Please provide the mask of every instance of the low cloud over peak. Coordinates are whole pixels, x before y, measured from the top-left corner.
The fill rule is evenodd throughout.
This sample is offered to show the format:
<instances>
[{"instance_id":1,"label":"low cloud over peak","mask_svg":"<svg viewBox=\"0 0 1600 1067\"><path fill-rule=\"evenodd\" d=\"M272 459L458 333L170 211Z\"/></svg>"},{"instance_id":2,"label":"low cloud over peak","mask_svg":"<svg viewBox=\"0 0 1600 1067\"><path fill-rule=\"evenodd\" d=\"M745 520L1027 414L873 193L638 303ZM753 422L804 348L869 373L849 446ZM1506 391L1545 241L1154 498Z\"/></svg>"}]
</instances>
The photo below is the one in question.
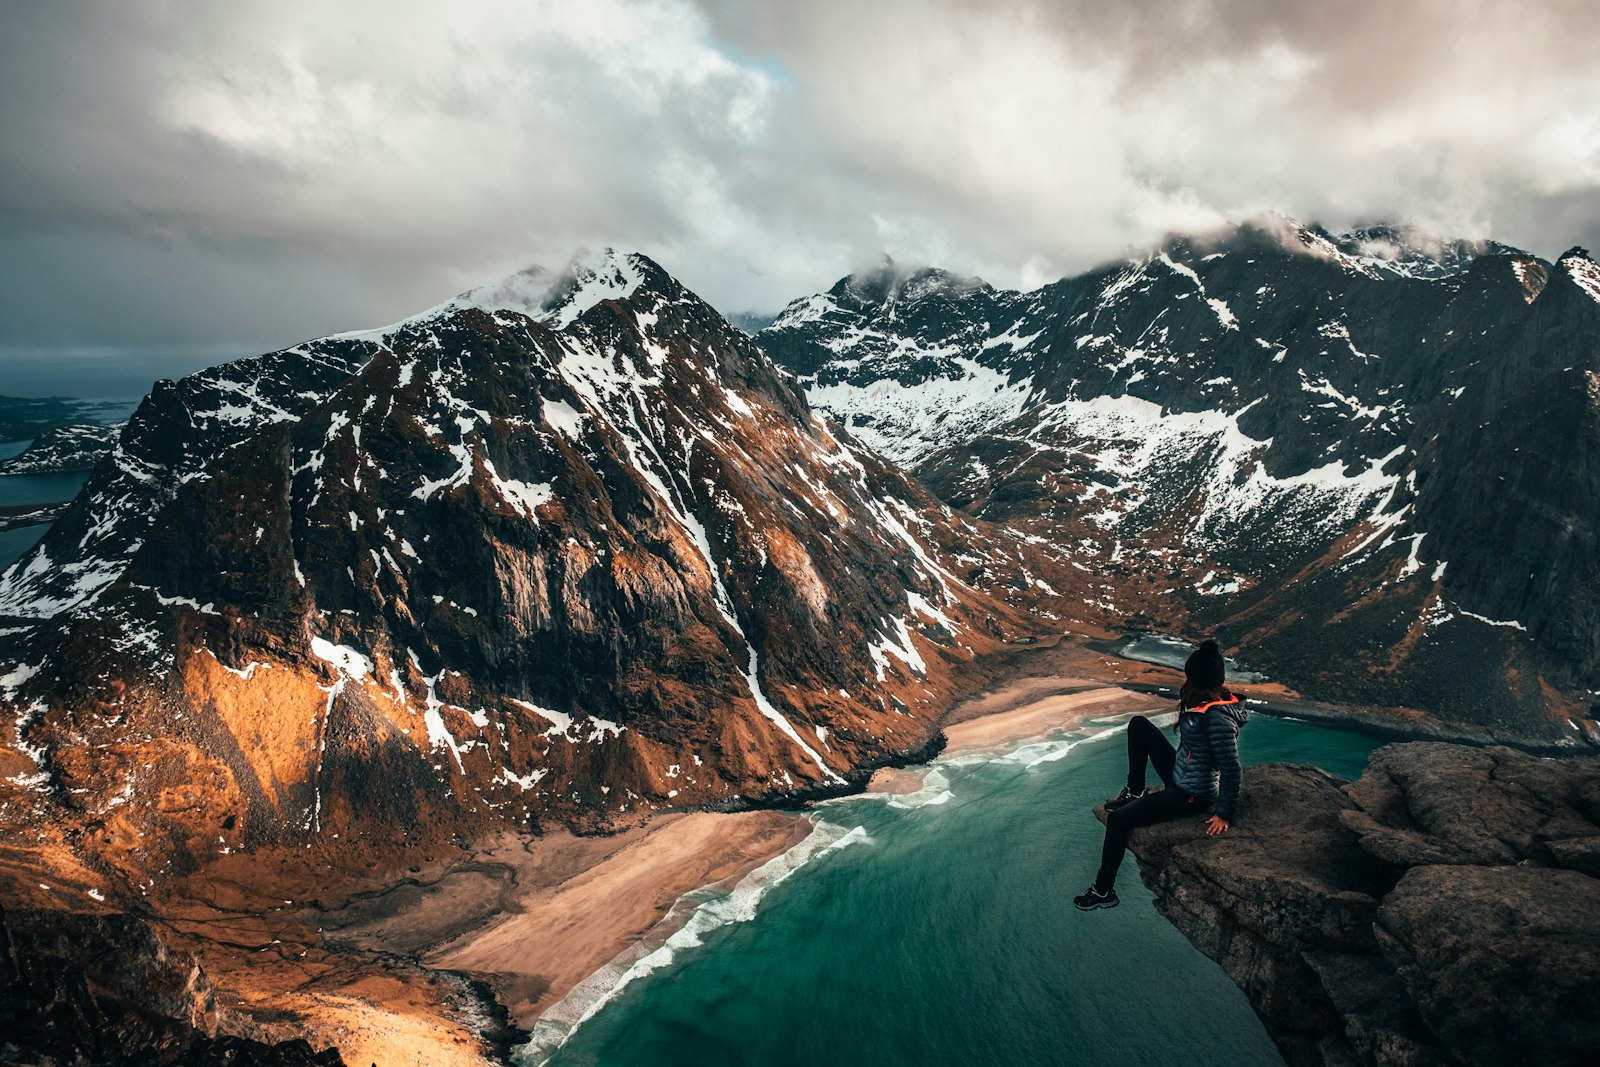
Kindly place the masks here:
<instances>
[{"instance_id":1,"label":"low cloud over peak","mask_svg":"<svg viewBox=\"0 0 1600 1067\"><path fill-rule=\"evenodd\" d=\"M725 310L772 310L886 251L904 263L931 263L1004 286L1033 286L1182 231L1203 231L1271 207L1336 226L1380 217L1442 235L1500 239L1549 256L1574 243L1600 244L1600 70L1585 52L1600 33L1600 8L1570 2L1514 8L1494 3L911 3L767 5L685 0L215 5L137 2L98 5L12 5L0 60L0 268L9 306L0 321L0 354L270 348L316 334L386 322L534 262L563 262L576 246L640 248Z\"/></svg>"}]
</instances>

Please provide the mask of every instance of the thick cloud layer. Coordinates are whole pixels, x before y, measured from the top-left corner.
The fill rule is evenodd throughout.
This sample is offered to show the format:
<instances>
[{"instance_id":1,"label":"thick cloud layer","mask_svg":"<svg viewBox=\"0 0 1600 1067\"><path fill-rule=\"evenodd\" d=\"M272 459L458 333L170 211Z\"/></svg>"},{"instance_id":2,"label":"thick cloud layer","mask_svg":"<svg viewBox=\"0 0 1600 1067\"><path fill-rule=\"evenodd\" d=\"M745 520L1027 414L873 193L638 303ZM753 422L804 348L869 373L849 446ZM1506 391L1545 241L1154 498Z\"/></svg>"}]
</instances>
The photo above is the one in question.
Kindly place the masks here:
<instances>
[{"instance_id":1,"label":"thick cloud layer","mask_svg":"<svg viewBox=\"0 0 1600 1067\"><path fill-rule=\"evenodd\" d=\"M159 372L388 320L532 262L560 265L577 246L608 244L647 251L726 311L772 309L885 252L1014 285L1037 284L1180 230L1273 208L1336 225L1386 217L1462 236L1493 236L1547 255L1600 236L1600 69L1586 52L1600 36L1600 7L1586 3L1201 2L1039 3L814 0L800 5L733 0L459 0L453 4L120 2L94 6L5 2L0 81L0 392L21 391L22 369L126 352L159 362Z\"/></svg>"}]
</instances>

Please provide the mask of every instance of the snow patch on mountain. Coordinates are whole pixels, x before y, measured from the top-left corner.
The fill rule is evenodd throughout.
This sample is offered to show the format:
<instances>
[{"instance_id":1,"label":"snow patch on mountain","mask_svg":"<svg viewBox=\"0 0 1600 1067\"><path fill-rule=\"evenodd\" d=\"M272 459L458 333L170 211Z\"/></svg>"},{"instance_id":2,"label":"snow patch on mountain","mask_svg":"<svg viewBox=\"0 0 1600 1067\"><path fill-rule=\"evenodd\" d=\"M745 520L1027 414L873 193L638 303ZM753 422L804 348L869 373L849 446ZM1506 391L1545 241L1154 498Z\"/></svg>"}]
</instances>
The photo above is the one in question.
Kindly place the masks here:
<instances>
[{"instance_id":1,"label":"snow patch on mountain","mask_svg":"<svg viewBox=\"0 0 1600 1067\"><path fill-rule=\"evenodd\" d=\"M1099 486L1107 499L1104 508L1085 517L1102 528L1114 527L1163 485L1162 471L1197 467L1205 472L1202 500L1191 522L1197 529L1214 530L1233 525L1242 517L1276 513L1288 521L1311 524L1321 536L1332 536L1366 513L1368 504L1398 483L1399 475L1385 475L1382 469L1401 453L1404 446L1355 470L1334 461L1288 477L1270 475L1263 460L1273 441L1250 438L1238 426L1248 408L1232 414L1216 411L1165 414L1159 404L1128 395L1060 401L1039 414L1040 438L1070 444L1122 491L1113 493Z\"/></svg>"},{"instance_id":2,"label":"snow patch on mountain","mask_svg":"<svg viewBox=\"0 0 1600 1067\"><path fill-rule=\"evenodd\" d=\"M766 329L782 329L793 328L824 319L828 315L839 310L838 305L831 295L824 293L808 296L791 302Z\"/></svg>"},{"instance_id":3,"label":"snow patch on mountain","mask_svg":"<svg viewBox=\"0 0 1600 1067\"><path fill-rule=\"evenodd\" d=\"M1590 258L1580 249L1563 256L1559 263L1560 267L1565 270L1572 281L1584 292L1593 299L1600 303L1600 265Z\"/></svg>"},{"instance_id":4,"label":"snow patch on mountain","mask_svg":"<svg viewBox=\"0 0 1600 1067\"><path fill-rule=\"evenodd\" d=\"M1012 381L1008 374L985 366L972 359L956 356L948 361L958 372L906 386L893 379L881 379L862 386L843 381L825 385L812 382L806 385L807 401L838 419L856 438L903 466L911 466L951 439L966 439L1018 416L1025 408L1032 390L1031 378Z\"/></svg>"},{"instance_id":5,"label":"snow patch on mountain","mask_svg":"<svg viewBox=\"0 0 1600 1067\"><path fill-rule=\"evenodd\" d=\"M381 342L403 330L475 308L493 314L509 312L527 316L558 330L565 330L583 313L606 299L627 299L645 283L649 263L641 255L606 249L578 252L563 270L555 271L534 264L500 280L467 291L447 301L387 326L333 335L332 340L361 340Z\"/></svg>"}]
</instances>

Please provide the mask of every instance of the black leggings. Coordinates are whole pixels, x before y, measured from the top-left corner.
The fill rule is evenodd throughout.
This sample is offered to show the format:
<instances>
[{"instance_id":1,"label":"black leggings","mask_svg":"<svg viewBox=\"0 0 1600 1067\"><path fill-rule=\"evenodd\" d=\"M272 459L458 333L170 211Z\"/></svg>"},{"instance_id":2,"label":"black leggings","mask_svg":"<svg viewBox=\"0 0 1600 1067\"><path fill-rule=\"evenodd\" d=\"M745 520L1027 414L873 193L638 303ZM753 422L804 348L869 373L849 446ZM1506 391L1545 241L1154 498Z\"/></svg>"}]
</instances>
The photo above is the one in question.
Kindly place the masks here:
<instances>
[{"instance_id":1,"label":"black leggings","mask_svg":"<svg viewBox=\"0 0 1600 1067\"><path fill-rule=\"evenodd\" d=\"M1122 860L1131 829L1202 812L1204 806L1198 798L1172 784L1176 752L1173 746L1145 716L1136 716L1128 723L1127 734L1129 762L1128 785L1131 791L1138 792L1144 788L1146 761L1154 768L1166 788L1131 802L1107 815L1101 865L1094 886L1103 893L1112 889Z\"/></svg>"}]
</instances>

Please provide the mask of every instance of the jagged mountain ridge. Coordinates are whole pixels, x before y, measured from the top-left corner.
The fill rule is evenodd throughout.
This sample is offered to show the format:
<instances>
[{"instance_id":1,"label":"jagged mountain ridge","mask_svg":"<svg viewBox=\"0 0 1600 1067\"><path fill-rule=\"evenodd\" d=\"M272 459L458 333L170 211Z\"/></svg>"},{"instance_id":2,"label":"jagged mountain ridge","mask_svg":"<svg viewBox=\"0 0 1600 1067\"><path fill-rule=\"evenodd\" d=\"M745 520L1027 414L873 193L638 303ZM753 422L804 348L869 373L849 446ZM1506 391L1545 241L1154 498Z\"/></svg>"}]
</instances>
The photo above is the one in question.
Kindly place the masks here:
<instances>
[{"instance_id":1,"label":"jagged mountain ridge","mask_svg":"<svg viewBox=\"0 0 1600 1067\"><path fill-rule=\"evenodd\" d=\"M1308 228L1311 233L1333 243L1341 252L1372 270L1402 277L1432 279L1444 278L1467 270L1473 261L1485 255L1528 256L1521 250L1493 240L1441 239L1414 227L1389 224L1372 224L1337 234L1318 227Z\"/></svg>"},{"instance_id":2,"label":"jagged mountain ridge","mask_svg":"<svg viewBox=\"0 0 1600 1067\"><path fill-rule=\"evenodd\" d=\"M1019 294L928 270L844 279L827 293L795 301L757 339L800 377L812 402L918 475L948 503L1066 547L1103 580L1082 599L1106 621L1218 627L1255 662L1307 690L1356 702L1427 707L1512 734L1573 738L1584 729L1581 692L1600 672L1592 647L1590 535L1586 466L1521 464L1516 505L1442 487L1488 483L1476 436L1485 423L1505 434L1501 458L1526 454L1529 441L1586 443L1594 403L1584 385L1599 308L1583 284L1594 264L1577 252L1552 265L1500 245L1439 242L1437 259L1377 228L1338 237L1273 216L1206 239L1175 237L1151 254ZM1537 594L1486 579L1508 538L1539 576ZM1571 545L1554 569L1535 559L1545 543ZM1540 678L1569 695L1551 700ZM1560 410L1561 433L1541 410Z\"/></svg>"},{"instance_id":3,"label":"jagged mountain ridge","mask_svg":"<svg viewBox=\"0 0 1600 1067\"><path fill-rule=\"evenodd\" d=\"M0 685L18 723L14 762L31 804L65 803L102 836L110 862L136 867L150 841L170 841L178 861L261 844L455 832L464 827L545 820L596 828L664 806L731 805L828 786L927 742L956 668L1015 627L1015 614L967 581L1022 566L1030 549L951 512L882 460L837 438L752 342L644 257L605 254L543 288L535 274L470 294L388 329L326 339L157 388L56 531L4 575ZM178 812L117 799L172 794L191 798Z\"/></svg>"}]
</instances>

